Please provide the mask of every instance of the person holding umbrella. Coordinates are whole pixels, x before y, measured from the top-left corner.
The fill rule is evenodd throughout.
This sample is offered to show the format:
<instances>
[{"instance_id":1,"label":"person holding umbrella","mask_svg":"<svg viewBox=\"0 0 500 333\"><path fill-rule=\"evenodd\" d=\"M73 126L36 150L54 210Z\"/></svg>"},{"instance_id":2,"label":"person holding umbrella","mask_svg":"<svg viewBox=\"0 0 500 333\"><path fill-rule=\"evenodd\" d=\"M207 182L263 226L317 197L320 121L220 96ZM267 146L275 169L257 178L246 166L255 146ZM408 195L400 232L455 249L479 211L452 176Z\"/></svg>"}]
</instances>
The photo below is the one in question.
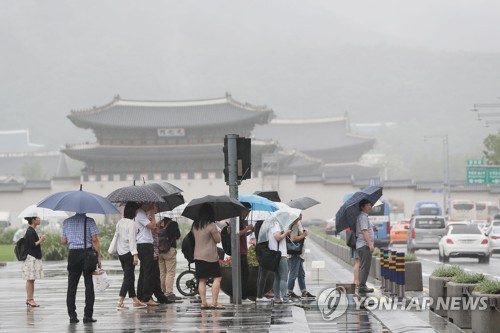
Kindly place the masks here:
<instances>
[{"instance_id":1,"label":"person holding umbrella","mask_svg":"<svg viewBox=\"0 0 500 333\"><path fill-rule=\"evenodd\" d=\"M366 293L373 292L374 288L368 288L366 284L370 269L371 263L372 253L374 250L373 239L374 241L374 232L373 227L369 219L368 214L373 206L368 199L364 199L359 202L359 209L361 212L357 218L356 227L357 240L356 243L356 250L360 259L359 284L358 291L361 293Z\"/></svg>"},{"instance_id":2,"label":"person holding umbrella","mask_svg":"<svg viewBox=\"0 0 500 333\"><path fill-rule=\"evenodd\" d=\"M69 249L67 271L68 269L68 286L66 303L70 319L70 323L79 323L76 311L76 294L80 278L83 273L85 288L85 303L83 323L92 323L98 321L93 318L93 308L95 299L94 286L92 278L92 272L84 269L84 258L86 249L93 248L97 252L98 258L98 267L101 268L101 251L98 236L99 231L93 218L87 217L85 213L78 213L63 222L63 227L61 233L61 244L68 245ZM84 239L84 224L90 232L86 233L86 239Z\"/></svg>"},{"instance_id":3,"label":"person holding umbrella","mask_svg":"<svg viewBox=\"0 0 500 333\"><path fill-rule=\"evenodd\" d=\"M26 303L27 307L40 307L34 300L34 280L43 278L43 274L41 245L46 239L44 235L39 237L35 229L41 222L41 221L36 212L28 213L29 216L24 218L28 221L29 226L26 231L24 238L25 238L25 252L27 256L23 264L23 277L26 281L26 290L27 296Z\"/></svg>"}]
</instances>

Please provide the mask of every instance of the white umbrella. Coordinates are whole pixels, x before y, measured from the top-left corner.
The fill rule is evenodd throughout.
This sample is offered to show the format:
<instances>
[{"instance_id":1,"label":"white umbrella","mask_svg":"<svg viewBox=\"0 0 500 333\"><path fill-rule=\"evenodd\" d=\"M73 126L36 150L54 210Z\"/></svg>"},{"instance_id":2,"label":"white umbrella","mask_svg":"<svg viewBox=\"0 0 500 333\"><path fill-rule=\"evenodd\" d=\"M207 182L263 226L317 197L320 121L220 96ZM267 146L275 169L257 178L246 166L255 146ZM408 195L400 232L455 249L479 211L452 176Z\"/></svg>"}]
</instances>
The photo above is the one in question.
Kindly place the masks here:
<instances>
[{"instance_id":1,"label":"white umbrella","mask_svg":"<svg viewBox=\"0 0 500 333\"><path fill-rule=\"evenodd\" d=\"M67 218L69 217L67 213L63 211L55 211L47 208L39 207L38 207L34 204L25 208L18 216L18 218L32 217L35 212L38 216L39 216L41 220L45 220L49 218Z\"/></svg>"}]
</instances>

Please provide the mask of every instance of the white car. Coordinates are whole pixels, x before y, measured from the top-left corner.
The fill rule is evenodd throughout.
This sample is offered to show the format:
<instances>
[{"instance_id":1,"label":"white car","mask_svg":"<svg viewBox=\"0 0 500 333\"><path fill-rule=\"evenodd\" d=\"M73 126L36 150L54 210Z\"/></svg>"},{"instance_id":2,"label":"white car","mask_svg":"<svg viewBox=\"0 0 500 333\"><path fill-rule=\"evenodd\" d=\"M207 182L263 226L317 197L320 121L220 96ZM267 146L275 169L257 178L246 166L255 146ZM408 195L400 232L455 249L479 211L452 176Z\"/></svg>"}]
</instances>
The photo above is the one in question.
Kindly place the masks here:
<instances>
[{"instance_id":1,"label":"white car","mask_svg":"<svg viewBox=\"0 0 500 333\"><path fill-rule=\"evenodd\" d=\"M445 234L439 241L439 260L443 262L449 262L450 257L461 257L478 258L480 263L488 263L490 258L489 240L476 225L450 224L446 227Z\"/></svg>"},{"instance_id":2,"label":"white car","mask_svg":"<svg viewBox=\"0 0 500 333\"><path fill-rule=\"evenodd\" d=\"M493 227L491 230L491 231L488 236L489 240L489 243L490 253L500 252L500 227Z\"/></svg>"},{"instance_id":3,"label":"white car","mask_svg":"<svg viewBox=\"0 0 500 333\"><path fill-rule=\"evenodd\" d=\"M491 221L485 233L486 235L490 235L489 234L492 229L492 228L496 227L500 227L500 220L494 220L492 221Z\"/></svg>"}]
</instances>

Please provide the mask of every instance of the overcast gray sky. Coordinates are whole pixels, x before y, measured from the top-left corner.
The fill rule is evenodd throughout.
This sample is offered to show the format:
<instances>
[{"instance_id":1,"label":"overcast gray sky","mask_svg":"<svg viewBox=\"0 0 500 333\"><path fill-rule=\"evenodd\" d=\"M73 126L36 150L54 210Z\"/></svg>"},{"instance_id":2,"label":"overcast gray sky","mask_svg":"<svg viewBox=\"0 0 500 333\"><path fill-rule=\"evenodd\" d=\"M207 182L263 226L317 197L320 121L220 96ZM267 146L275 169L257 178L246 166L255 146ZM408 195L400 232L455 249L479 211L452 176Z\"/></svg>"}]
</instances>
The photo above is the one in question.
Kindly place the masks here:
<instances>
[{"instance_id":1,"label":"overcast gray sky","mask_svg":"<svg viewBox=\"0 0 500 333\"><path fill-rule=\"evenodd\" d=\"M221 97L229 90L238 101L269 105L280 118L337 116L348 112L352 122L397 121L408 145L420 142L421 153L429 149L422 142L422 135L449 133L451 150L460 160L481 151L485 130L469 111L473 103L496 101L500 94L500 38L500 1L490 0L379 0L345 1L325 0L171 1L93 0L83 1L49 0L14 1L0 0L0 112L3 119L0 130L30 128L32 142L55 146L94 139L92 133L75 128L65 117L72 110L107 104L116 93L127 99L152 100L183 100ZM386 149L398 153L397 148L386 145ZM421 125L422 133L417 133L414 128ZM467 128L466 136L460 125Z\"/></svg>"}]
</instances>

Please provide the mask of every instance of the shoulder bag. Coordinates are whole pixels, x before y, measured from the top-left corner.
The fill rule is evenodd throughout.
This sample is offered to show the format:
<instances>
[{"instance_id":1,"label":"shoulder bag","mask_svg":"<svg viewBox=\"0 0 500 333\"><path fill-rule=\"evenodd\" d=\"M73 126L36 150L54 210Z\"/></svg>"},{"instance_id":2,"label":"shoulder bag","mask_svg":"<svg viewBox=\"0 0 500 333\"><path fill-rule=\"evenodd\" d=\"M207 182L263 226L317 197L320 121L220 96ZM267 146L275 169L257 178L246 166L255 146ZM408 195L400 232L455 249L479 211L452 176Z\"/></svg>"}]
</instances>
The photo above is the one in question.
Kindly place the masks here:
<instances>
[{"instance_id":1,"label":"shoulder bag","mask_svg":"<svg viewBox=\"0 0 500 333\"><path fill-rule=\"evenodd\" d=\"M257 244L256 249L256 253L259 264L262 268L270 271L277 272L279 267L279 265L281 258L281 251L279 251L279 241L278 244L278 249L277 251L269 249L269 242L262 242Z\"/></svg>"},{"instance_id":2,"label":"shoulder bag","mask_svg":"<svg viewBox=\"0 0 500 333\"><path fill-rule=\"evenodd\" d=\"M287 253L290 255L301 255L303 250L303 247L305 239L299 240L301 241L293 242L291 239L291 237L286 237L286 239ZM292 229L292 226L289 228Z\"/></svg>"},{"instance_id":3,"label":"shoulder bag","mask_svg":"<svg viewBox=\"0 0 500 333\"><path fill-rule=\"evenodd\" d=\"M95 271L98 264L98 256L97 251L95 251L92 247L90 248L86 248L86 235L87 217L85 217L84 226L84 250L85 248L84 255L84 265L83 270L88 272L92 272Z\"/></svg>"},{"instance_id":4,"label":"shoulder bag","mask_svg":"<svg viewBox=\"0 0 500 333\"><path fill-rule=\"evenodd\" d=\"M116 255L117 253L117 245L118 227L120 222L118 222L116 226L115 232L112 240L108 249L108 253L112 255Z\"/></svg>"}]
</instances>

